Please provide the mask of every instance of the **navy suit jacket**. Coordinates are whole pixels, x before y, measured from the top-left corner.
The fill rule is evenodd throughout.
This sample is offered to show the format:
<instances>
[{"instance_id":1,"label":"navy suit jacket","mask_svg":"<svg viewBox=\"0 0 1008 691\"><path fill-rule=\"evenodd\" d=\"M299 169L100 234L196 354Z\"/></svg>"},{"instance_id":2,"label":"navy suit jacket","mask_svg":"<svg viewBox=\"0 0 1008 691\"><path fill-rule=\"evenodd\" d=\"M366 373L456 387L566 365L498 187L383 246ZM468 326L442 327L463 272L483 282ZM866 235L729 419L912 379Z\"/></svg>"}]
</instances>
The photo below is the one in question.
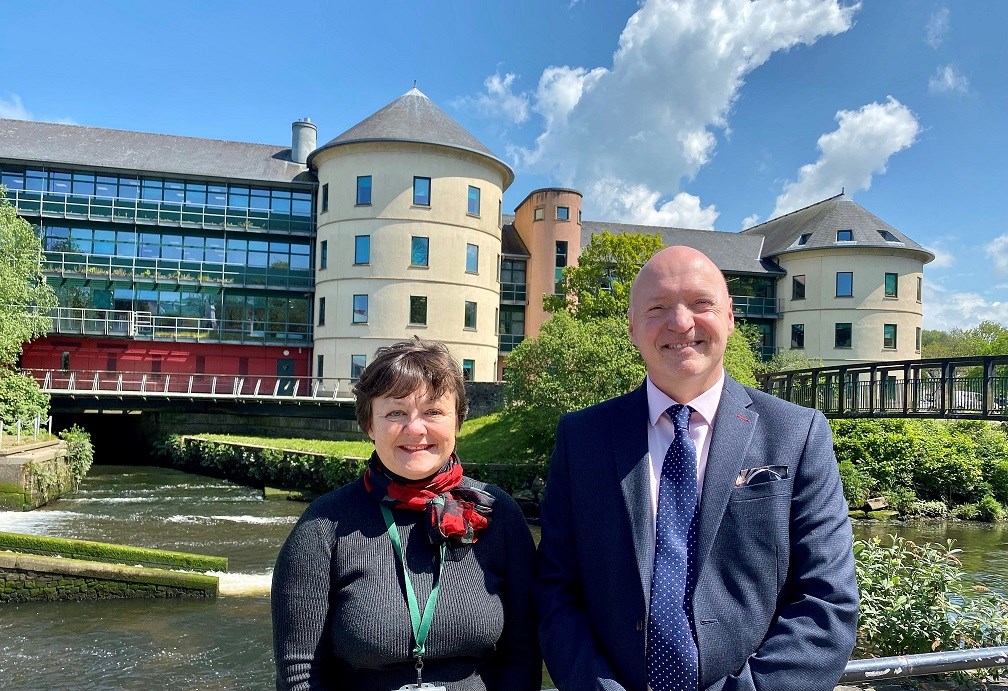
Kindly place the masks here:
<instances>
[{"instance_id":1,"label":"navy suit jacket","mask_svg":"<svg viewBox=\"0 0 1008 691\"><path fill-rule=\"evenodd\" d=\"M693 597L694 633L698 645L700 689L788 691L833 691L854 646L858 606L851 531L828 423L820 413L743 386L727 376L715 418L699 508L696 560L698 577ZM647 684L645 646L648 599L642 584L652 565L647 427L648 411L646 388L640 389L561 418L541 512L538 589L541 645L549 671L559 691L620 690L645 691ZM741 470L770 465L788 467L787 478L758 484L735 486Z\"/></svg>"}]
</instances>

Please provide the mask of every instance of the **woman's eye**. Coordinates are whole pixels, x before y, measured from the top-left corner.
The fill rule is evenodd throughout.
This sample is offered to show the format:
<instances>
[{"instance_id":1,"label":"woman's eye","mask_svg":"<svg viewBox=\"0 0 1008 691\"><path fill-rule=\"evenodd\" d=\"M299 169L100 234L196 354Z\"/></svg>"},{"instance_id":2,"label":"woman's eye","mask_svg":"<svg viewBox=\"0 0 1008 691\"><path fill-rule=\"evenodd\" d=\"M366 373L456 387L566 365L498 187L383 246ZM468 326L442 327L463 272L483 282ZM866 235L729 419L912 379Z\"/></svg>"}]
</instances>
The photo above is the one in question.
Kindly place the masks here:
<instances>
[{"instance_id":1,"label":"woman's eye","mask_svg":"<svg viewBox=\"0 0 1008 691\"><path fill-rule=\"evenodd\" d=\"M402 411L397 410L395 411L391 411L385 414L387 418L397 418L402 417L405 413Z\"/></svg>"}]
</instances>

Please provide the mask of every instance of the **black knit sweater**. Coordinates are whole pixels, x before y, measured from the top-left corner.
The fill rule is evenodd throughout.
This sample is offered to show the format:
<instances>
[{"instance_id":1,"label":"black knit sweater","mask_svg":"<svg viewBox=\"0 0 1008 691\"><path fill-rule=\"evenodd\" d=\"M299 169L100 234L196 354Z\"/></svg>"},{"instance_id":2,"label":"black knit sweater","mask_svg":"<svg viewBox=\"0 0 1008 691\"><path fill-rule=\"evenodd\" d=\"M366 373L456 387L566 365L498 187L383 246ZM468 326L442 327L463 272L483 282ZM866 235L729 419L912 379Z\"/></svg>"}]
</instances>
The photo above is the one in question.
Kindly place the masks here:
<instances>
[{"instance_id":1,"label":"black knit sweater","mask_svg":"<svg viewBox=\"0 0 1008 691\"><path fill-rule=\"evenodd\" d=\"M332 689L389 691L417 681L412 653L413 639L402 575L378 505L359 479L314 501L299 520L279 553L273 576L272 615L278 690ZM440 683L452 691L530 691L540 689L541 666L531 588L534 580L534 543L515 500L498 488L464 478L462 485L484 489L496 498L491 522L474 546L459 546L449 541L439 597L426 646L423 681ZM421 612L433 584L437 550L428 541L423 512L393 510Z\"/></svg>"}]
</instances>

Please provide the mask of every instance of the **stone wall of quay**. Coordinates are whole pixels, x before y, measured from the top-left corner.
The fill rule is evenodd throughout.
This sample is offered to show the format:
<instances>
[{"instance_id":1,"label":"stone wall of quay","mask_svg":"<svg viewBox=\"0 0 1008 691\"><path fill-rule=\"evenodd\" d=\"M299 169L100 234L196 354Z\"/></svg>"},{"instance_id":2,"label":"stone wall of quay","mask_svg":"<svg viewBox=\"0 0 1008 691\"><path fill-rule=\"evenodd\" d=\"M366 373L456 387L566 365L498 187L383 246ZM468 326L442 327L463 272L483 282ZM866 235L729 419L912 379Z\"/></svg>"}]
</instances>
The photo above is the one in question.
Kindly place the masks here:
<instances>
[{"instance_id":1,"label":"stone wall of quay","mask_svg":"<svg viewBox=\"0 0 1008 691\"><path fill-rule=\"evenodd\" d=\"M76 489L73 477L66 462L67 451L66 442L56 440L23 445L9 449L0 449L0 510L31 510L61 496L71 493Z\"/></svg>"}]
</instances>

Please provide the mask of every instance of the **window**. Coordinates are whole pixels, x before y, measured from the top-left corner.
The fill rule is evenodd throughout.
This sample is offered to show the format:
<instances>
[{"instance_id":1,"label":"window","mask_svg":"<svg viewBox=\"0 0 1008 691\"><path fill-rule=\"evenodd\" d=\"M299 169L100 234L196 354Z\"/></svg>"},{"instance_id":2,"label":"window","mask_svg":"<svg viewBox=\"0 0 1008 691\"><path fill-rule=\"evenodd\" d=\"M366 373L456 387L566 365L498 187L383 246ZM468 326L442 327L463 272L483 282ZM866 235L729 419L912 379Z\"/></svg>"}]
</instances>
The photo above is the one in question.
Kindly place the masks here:
<instances>
[{"instance_id":1,"label":"window","mask_svg":"<svg viewBox=\"0 0 1008 691\"><path fill-rule=\"evenodd\" d=\"M878 232L883 239L887 242L898 243L903 244L894 234L887 230L878 230Z\"/></svg>"},{"instance_id":2,"label":"window","mask_svg":"<svg viewBox=\"0 0 1008 691\"><path fill-rule=\"evenodd\" d=\"M853 279L853 272L836 272L836 297L852 297L853 293L853 287L852 283Z\"/></svg>"},{"instance_id":3,"label":"window","mask_svg":"<svg viewBox=\"0 0 1008 691\"><path fill-rule=\"evenodd\" d=\"M465 269L466 273L474 274L478 272L478 265L479 249L478 245L467 243L466 248L466 252Z\"/></svg>"},{"instance_id":4,"label":"window","mask_svg":"<svg viewBox=\"0 0 1008 691\"><path fill-rule=\"evenodd\" d=\"M428 266L429 258L429 238L420 236L413 236L411 242L411 266L420 266L424 267Z\"/></svg>"},{"instance_id":5,"label":"window","mask_svg":"<svg viewBox=\"0 0 1008 691\"><path fill-rule=\"evenodd\" d=\"M372 175L357 176L356 199L356 205L370 205L372 202Z\"/></svg>"},{"instance_id":6,"label":"window","mask_svg":"<svg viewBox=\"0 0 1008 691\"><path fill-rule=\"evenodd\" d=\"M478 216L480 215L480 188L470 185L468 188L468 195L467 212L469 215Z\"/></svg>"},{"instance_id":7,"label":"window","mask_svg":"<svg viewBox=\"0 0 1008 691\"><path fill-rule=\"evenodd\" d=\"M805 285L806 279L805 275L797 275L793 277L792 284L792 300L801 300L805 299Z\"/></svg>"},{"instance_id":8,"label":"window","mask_svg":"<svg viewBox=\"0 0 1008 691\"><path fill-rule=\"evenodd\" d=\"M368 323L368 294L357 294L353 296L353 310L352 323Z\"/></svg>"},{"instance_id":9,"label":"window","mask_svg":"<svg viewBox=\"0 0 1008 691\"><path fill-rule=\"evenodd\" d=\"M414 325L427 325L427 296L410 296L409 320L409 324Z\"/></svg>"},{"instance_id":10,"label":"window","mask_svg":"<svg viewBox=\"0 0 1008 691\"><path fill-rule=\"evenodd\" d=\"M355 245L354 264L369 264L370 258L370 235L360 235L355 237Z\"/></svg>"},{"instance_id":11,"label":"window","mask_svg":"<svg viewBox=\"0 0 1008 691\"><path fill-rule=\"evenodd\" d=\"M835 348L850 348L852 344L852 323L835 323Z\"/></svg>"},{"instance_id":12,"label":"window","mask_svg":"<svg viewBox=\"0 0 1008 691\"><path fill-rule=\"evenodd\" d=\"M477 302L465 301L464 312L464 328L475 330L477 321Z\"/></svg>"},{"instance_id":13,"label":"window","mask_svg":"<svg viewBox=\"0 0 1008 691\"><path fill-rule=\"evenodd\" d=\"M320 204L320 212L327 212L329 207L329 184L325 182L322 186L322 190Z\"/></svg>"},{"instance_id":14,"label":"window","mask_svg":"<svg viewBox=\"0 0 1008 691\"><path fill-rule=\"evenodd\" d=\"M320 252L319 269L327 269L327 251L328 249L327 244L327 240L323 240L320 244Z\"/></svg>"},{"instance_id":15,"label":"window","mask_svg":"<svg viewBox=\"0 0 1008 691\"><path fill-rule=\"evenodd\" d=\"M897 349L897 324L884 324L883 331L883 349Z\"/></svg>"},{"instance_id":16,"label":"window","mask_svg":"<svg viewBox=\"0 0 1008 691\"><path fill-rule=\"evenodd\" d=\"M565 221L569 220L569 207L563 206L556 206L556 220Z\"/></svg>"},{"instance_id":17,"label":"window","mask_svg":"<svg viewBox=\"0 0 1008 691\"><path fill-rule=\"evenodd\" d=\"M350 375L351 379L355 380L359 379L366 366L366 355L360 354L351 355L351 360Z\"/></svg>"},{"instance_id":18,"label":"window","mask_svg":"<svg viewBox=\"0 0 1008 691\"><path fill-rule=\"evenodd\" d=\"M811 233L802 233L797 242L797 246L803 246L807 243L811 236Z\"/></svg>"},{"instance_id":19,"label":"window","mask_svg":"<svg viewBox=\"0 0 1008 691\"><path fill-rule=\"evenodd\" d=\"M544 207L535 207L533 214L533 221L540 221L544 219Z\"/></svg>"},{"instance_id":20,"label":"window","mask_svg":"<svg viewBox=\"0 0 1008 691\"><path fill-rule=\"evenodd\" d=\"M462 364L463 381L474 381L475 360L470 359L463 359Z\"/></svg>"},{"instance_id":21,"label":"window","mask_svg":"<svg viewBox=\"0 0 1008 691\"><path fill-rule=\"evenodd\" d=\"M850 242L854 240L852 230L847 229L847 230L837 230L836 241L839 242Z\"/></svg>"},{"instance_id":22,"label":"window","mask_svg":"<svg viewBox=\"0 0 1008 691\"><path fill-rule=\"evenodd\" d=\"M318 326L325 326L325 317L326 297L319 297L318 302Z\"/></svg>"},{"instance_id":23,"label":"window","mask_svg":"<svg viewBox=\"0 0 1008 691\"><path fill-rule=\"evenodd\" d=\"M791 327L791 349L804 349L804 324L793 324Z\"/></svg>"},{"instance_id":24,"label":"window","mask_svg":"<svg viewBox=\"0 0 1008 691\"><path fill-rule=\"evenodd\" d=\"M415 175L413 185L413 204L419 206L430 206L431 198L431 179L428 177L416 177Z\"/></svg>"},{"instance_id":25,"label":"window","mask_svg":"<svg viewBox=\"0 0 1008 691\"><path fill-rule=\"evenodd\" d=\"M915 336L915 351L920 353L921 347L921 339L922 331L921 327L916 327Z\"/></svg>"},{"instance_id":26,"label":"window","mask_svg":"<svg viewBox=\"0 0 1008 691\"><path fill-rule=\"evenodd\" d=\"M916 283L916 300L919 304L922 300L922 278L917 276Z\"/></svg>"},{"instance_id":27,"label":"window","mask_svg":"<svg viewBox=\"0 0 1008 691\"><path fill-rule=\"evenodd\" d=\"M564 294L563 277L563 270L567 265L568 241L556 241L555 266L555 294L559 295Z\"/></svg>"},{"instance_id":28,"label":"window","mask_svg":"<svg viewBox=\"0 0 1008 691\"><path fill-rule=\"evenodd\" d=\"M884 287L885 297L890 297L894 298L898 297L898 274L894 273L885 273Z\"/></svg>"},{"instance_id":29,"label":"window","mask_svg":"<svg viewBox=\"0 0 1008 691\"><path fill-rule=\"evenodd\" d=\"M324 377L324 357L321 353L317 355L316 370L316 377L320 379Z\"/></svg>"}]
</instances>

